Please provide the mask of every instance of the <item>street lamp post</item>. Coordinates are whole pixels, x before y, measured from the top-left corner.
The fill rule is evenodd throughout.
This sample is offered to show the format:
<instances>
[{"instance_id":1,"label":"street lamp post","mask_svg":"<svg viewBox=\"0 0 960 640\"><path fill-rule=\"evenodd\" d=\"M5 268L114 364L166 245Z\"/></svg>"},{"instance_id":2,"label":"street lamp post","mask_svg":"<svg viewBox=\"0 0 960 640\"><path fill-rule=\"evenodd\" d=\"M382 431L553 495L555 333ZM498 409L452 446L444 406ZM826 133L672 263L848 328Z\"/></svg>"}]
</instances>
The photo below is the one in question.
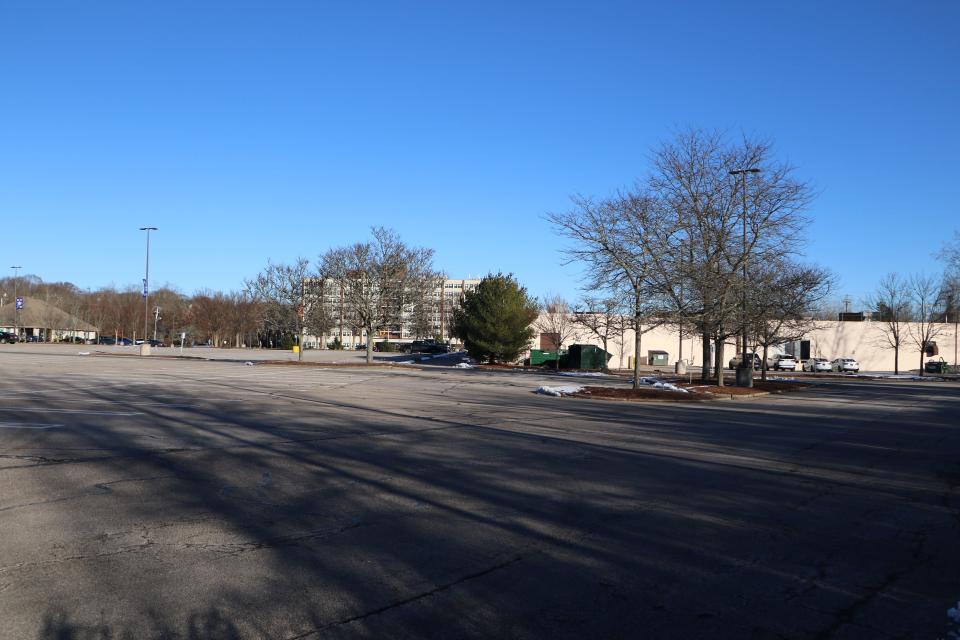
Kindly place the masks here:
<instances>
[{"instance_id":1,"label":"street lamp post","mask_svg":"<svg viewBox=\"0 0 960 640\"><path fill-rule=\"evenodd\" d=\"M150 232L158 230L156 227L141 227L140 231L146 231L146 252L145 275L143 285L144 309L144 320L143 343L147 348L141 348L141 355L149 354L149 342L147 341L149 317L149 266L150 244Z\"/></svg>"},{"instance_id":2,"label":"street lamp post","mask_svg":"<svg viewBox=\"0 0 960 640\"><path fill-rule=\"evenodd\" d=\"M743 238L742 291L742 334L741 338L742 344L742 356L740 366L737 371L737 386L748 387L753 387L753 358L748 358L747 296L748 276L747 214L746 179L747 173L759 173L760 169L754 167L729 171L730 175L741 176L743 212Z\"/></svg>"},{"instance_id":3,"label":"street lamp post","mask_svg":"<svg viewBox=\"0 0 960 640\"><path fill-rule=\"evenodd\" d=\"M14 334L19 342L19 329L20 305L17 291L18 289L19 271L22 267L18 265L16 266L12 266L9 268L13 269L15 274L14 279L14 301L15 305L14 314Z\"/></svg>"}]
</instances>

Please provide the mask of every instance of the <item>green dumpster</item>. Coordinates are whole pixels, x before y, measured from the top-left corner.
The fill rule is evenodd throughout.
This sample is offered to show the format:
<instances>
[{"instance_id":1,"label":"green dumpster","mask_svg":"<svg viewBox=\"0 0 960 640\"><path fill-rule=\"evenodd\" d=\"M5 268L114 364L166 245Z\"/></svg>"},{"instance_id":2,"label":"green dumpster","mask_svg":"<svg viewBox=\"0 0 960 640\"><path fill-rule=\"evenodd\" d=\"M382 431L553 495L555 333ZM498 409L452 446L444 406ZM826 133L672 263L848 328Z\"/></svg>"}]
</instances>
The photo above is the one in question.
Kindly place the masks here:
<instances>
[{"instance_id":1,"label":"green dumpster","mask_svg":"<svg viewBox=\"0 0 960 640\"><path fill-rule=\"evenodd\" d=\"M533 349L530 356L530 366L537 366L542 365L548 362L555 362L558 358L557 351Z\"/></svg>"},{"instance_id":2,"label":"green dumpster","mask_svg":"<svg viewBox=\"0 0 960 640\"><path fill-rule=\"evenodd\" d=\"M567 368L578 369L604 369L612 355L598 346L590 344L576 344L569 347L565 365Z\"/></svg>"},{"instance_id":3,"label":"green dumpster","mask_svg":"<svg viewBox=\"0 0 960 640\"><path fill-rule=\"evenodd\" d=\"M669 355L667 351L651 350L648 353L648 364L656 366L664 366L669 364Z\"/></svg>"}]
</instances>

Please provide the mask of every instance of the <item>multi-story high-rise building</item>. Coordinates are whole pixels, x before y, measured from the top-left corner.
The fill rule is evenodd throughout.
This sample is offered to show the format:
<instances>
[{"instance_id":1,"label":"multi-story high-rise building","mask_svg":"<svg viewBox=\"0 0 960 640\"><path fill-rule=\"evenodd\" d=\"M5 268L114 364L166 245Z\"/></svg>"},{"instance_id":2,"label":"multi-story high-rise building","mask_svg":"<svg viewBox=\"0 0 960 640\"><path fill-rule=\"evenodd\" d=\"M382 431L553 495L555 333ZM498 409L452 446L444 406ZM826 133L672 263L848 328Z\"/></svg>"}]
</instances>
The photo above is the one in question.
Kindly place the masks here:
<instances>
[{"instance_id":1,"label":"multi-story high-rise building","mask_svg":"<svg viewBox=\"0 0 960 640\"><path fill-rule=\"evenodd\" d=\"M461 304L465 294L479 286L480 279L471 278L461 279L439 278L425 305L418 306L398 304L401 308L398 322L387 328L381 328L373 339L377 341L384 340L407 342L420 338L438 338L442 340L451 340L453 313ZM344 292L333 281L324 284L321 300L333 328L323 336L306 335L305 346L316 348L324 348L328 342L338 338L346 349L367 343L366 331L355 322L345 301ZM307 314L311 313L308 305Z\"/></svg>"}]
</instances>

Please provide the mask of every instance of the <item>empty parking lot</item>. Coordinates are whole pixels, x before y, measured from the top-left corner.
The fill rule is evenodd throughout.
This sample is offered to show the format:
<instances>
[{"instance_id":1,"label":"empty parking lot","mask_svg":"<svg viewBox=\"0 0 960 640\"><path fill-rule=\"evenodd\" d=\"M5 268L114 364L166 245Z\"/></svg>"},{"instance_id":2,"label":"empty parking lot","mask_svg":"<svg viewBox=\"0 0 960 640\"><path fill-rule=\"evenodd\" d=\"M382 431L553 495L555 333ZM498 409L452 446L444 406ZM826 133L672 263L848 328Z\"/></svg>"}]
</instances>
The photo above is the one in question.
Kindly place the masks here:
<instances>
[{"instance_id":1,"label":"empty parking lot","mask_svg":"<svg viewBox=\"0 0 960 640\"><path fill-rule=\"evenodd\" d=\"M422 637L872 638L937 637L947 631L946 609L960 599L960 387L947 383L830 383L801 393L758 400L704 404L622 403L542 397L532 393L548 376L434 368L326 368L23 351L0 352L0 638L253 638Z\"/></svg>"}]
</instances>

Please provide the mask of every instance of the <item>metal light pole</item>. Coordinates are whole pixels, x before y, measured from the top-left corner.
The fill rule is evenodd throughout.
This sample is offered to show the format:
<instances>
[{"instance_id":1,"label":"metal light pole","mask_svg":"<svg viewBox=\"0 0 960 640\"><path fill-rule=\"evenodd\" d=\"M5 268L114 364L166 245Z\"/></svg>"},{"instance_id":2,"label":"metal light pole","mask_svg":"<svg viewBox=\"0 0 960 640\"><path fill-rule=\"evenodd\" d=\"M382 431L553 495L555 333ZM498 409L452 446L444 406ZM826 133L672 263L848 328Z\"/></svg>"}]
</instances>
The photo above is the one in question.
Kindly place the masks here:
<instances>
[{"instance_id":1,"label":"metal light pole","mask_svg":"<svg viewBox=\"0 0 960 640\"><path fill-rule=\"evenodd\" d=\"M149 265L150 243L150 232L158 229L154 227L143 227L139 230L147 232L146 239L146 253L145 274L143 286L144 307L145 311L144 320L143 345L150 345L147 340L148 330L149 308ZM141 355L149 354L149 348L145 349L141 348Z\"/></svg>"},{"instance_id":2,"label":"metal light pole","mask_svg":"<svg viewBox=\"0 0 960 640\"><path fill-rule=\"evenodd\" d=\"M742 184L743 224L742 304L742 356L740 367L737 371L737 386L748 387L753 387L753 358L748 358L747 296L748 276L747 212L746 184L746 173L759 173L761 169L755 168L745 168L747 169L730 170L729 175L740 175ZM766 364L761 363L761 367Z\"/></svg>"},{"instance_id":3,"label":"metal light pole","mask_svg":"<svg viewBox=\"0 0 960 640\"><path fill-rule=\"evenodd\" d=\"M14 270L15 274L14 285L14 301L15 305L14 320L14 334L19 342L19 324L20 306L17 292L19 276L19 271L22 267L18 265L9 267Z\"/></svg>"},{"instance_id":4,"label":"metal light pole","mask_svg":"<svg viewBox=\"0 0 960 640\"><path fill-rule=\"evenodd\" d=\"M960 305L958 305L958 287L955 280L952 287L953 291L952 300L952 305L953 309L955 330L954 334L954 373L960 373L960 362L958 362L958 327L960 327Z\"/></svg>"}]
</instances>

